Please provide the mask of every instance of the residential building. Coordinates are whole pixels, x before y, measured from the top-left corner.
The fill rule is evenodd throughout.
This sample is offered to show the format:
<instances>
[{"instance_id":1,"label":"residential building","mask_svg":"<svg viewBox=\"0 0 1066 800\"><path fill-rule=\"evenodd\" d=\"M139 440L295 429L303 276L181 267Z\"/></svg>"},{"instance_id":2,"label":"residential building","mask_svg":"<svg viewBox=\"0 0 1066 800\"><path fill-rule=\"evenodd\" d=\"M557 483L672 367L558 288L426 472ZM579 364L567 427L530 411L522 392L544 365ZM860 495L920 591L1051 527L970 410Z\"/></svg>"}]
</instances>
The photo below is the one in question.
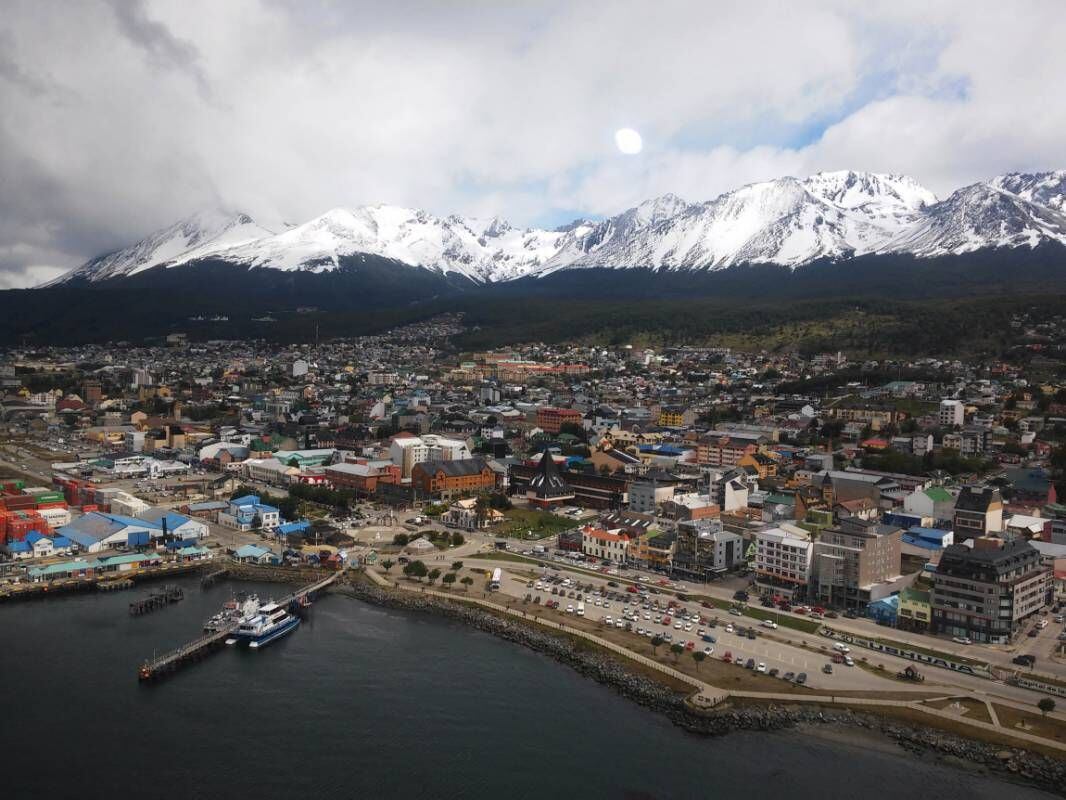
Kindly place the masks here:
<instances>
[{"instance_id":1,"label":"residential building","mask_svg":"<svg viewBox=\"0 0 1066 800\"><path fill-rule=\"evenodd\" d=\"M1024 621L1040 611L1050 598L1053 577L1051 570L1042 564L1039 551L1023 539L1007 543L991 537L977 537L972 548L962 544L946 548L932 577L932 632L957 637L967 637L973 641L1006 644L1021 630Z\"/></svg>"},{"instance_id":2,"label":"residential building","mask_svg":"<svg viewBox=\"0 0 1066 800\"><path fill-rule=\"evenodd\" d=\"M965 417L965 407L963 403L957 400L951 399L943 399L940 404L939 408L938 421L941 427L950 429L957 426L961 427L964 423Z\"/></svg>"},{"instance_id":3,"label":"residential building","mask_svg":"<svg viewBox=\"0 0 1066 800\"><path fill-rule=\"evenodd\" d=\"M684 575L691 579L705 581L734 567L744 559L743 538L734 532L725 530L719 519L684 520L677 525L676 538L673 543L672 568L675 573Z\"/></svg>"},{"instance_id":4,"label":"residential building","mask_svg":"<svg viewBox=\"0 0 1066 800\"><path fill-rule=\"evenodd\" d=\"M895 585L901 576L902 531L899 527L858 520L850 520L822 531L814 547L811 571L811 599L822 605L862 610L869 603L887 596L897 589Z\"/></svg>"},{"instance_id":5,"label":"residential building","mask_svg":"<svg viewBox=\"0 0 1066 800\"><path fill-rule=\"evenodd\" d=\"M757 532L755 536L755 558L754 569L757 585L779 594L805 594L809 583L813 546L810 539L775 527Z\"/></svg>"},{"instance_id":6,"label":"residential building","mask_svg":"<svg viewBox=\"0 0 1066 800\"><path fill-rule=\"evenodd\" d=\"M980 486L964 486L955 502L953 524L956 538L960 543L971 537L980 537L992 533L997 533L1003 530L1003 502L999 491L996 487Z\"/></svg>"},{"instance_id":7,"label":"residential building","mask_svg":"<svg viewBox=\"0 0 1066 800\"><path fill-rule=\"evenodd\" d=\"M581 427L583 422L583 416L581 412L574 409L550 407L541 407L536 410L536 425L546 432L552 434L560 433L562 425L569 423Z\"/></svg>"}]
</instances>

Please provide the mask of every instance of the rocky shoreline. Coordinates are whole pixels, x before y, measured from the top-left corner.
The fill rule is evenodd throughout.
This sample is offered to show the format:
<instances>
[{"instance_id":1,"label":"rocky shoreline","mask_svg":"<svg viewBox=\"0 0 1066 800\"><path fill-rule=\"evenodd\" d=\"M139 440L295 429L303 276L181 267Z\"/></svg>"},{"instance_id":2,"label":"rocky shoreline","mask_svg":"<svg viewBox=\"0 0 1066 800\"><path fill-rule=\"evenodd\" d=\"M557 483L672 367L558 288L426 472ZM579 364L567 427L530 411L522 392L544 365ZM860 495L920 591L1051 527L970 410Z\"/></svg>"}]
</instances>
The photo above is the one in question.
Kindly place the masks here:
<instances>
[{"instance_id":1,"label":"rocky shoreline","mask_svg":"<svg viewBox=\"0 0 1066 800\"><path fill-rule=\"evenodd\" d=\"M808 726L855 726L884 737L913 754L951 761L965 769L977 768L1066 797L1066 762L1023 750L968 739L931 728L906 724L846 709L782 705L745 705L698 712L685 703L685 695L630 670L612 656L575 645L569 638L517 621L513 621L462 602L450 602L433 596L388 590L359 577L332 590L378 606L429 613L452 619L548 655L647 708L666 715L675 724L694 734L722 735L736 731L773 731Z\"/></svg>"}]
</instances>

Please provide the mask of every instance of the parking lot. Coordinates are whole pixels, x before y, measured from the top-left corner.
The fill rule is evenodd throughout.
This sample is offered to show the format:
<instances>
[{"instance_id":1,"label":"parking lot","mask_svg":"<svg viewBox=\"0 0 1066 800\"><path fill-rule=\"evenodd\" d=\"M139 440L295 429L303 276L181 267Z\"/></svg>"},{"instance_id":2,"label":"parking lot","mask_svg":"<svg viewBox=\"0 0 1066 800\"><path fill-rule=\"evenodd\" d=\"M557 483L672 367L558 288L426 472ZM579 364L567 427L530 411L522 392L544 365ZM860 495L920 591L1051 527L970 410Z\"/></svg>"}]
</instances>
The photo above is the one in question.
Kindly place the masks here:
<instances>
[{"instance_id":1,"label":"parking lot","mask_svg":"<svg viewBox=\"0 0 1066 800\"><path fill-rule=\"evenodd\" d=\"M813 689L848 691L890 690L898 687L854 664L848 651L836 653L836 664L831 653L822 655L785 642L769 620L760 626L734 619L727 614L645 592L610 586L580 577L546 572L523 582L519 579L505 583L505 589L522 600L548 608L575 620L582 618L623 636L630 645L640 641L652 645L657 637L664 641L654 649L660 653L670 652L672 645L679 644L688 658L694 651L703 651L705 656L793 684L800 682ZM832 672L824 672L828 663Z\"/></svg>"}]
</instances>

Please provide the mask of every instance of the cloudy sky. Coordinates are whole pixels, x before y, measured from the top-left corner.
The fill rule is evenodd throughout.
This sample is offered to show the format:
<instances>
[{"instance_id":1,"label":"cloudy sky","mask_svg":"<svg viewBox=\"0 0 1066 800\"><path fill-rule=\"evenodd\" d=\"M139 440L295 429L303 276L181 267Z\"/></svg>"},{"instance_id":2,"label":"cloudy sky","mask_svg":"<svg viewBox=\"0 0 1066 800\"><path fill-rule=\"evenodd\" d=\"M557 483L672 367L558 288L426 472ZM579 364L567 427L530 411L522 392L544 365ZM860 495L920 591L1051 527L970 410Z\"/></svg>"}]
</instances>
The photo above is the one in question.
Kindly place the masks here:
<instances>
[{"instance_id":1,"label":"cloudy sky","mask_svg":"<svg viewBox=\"0 0 1066 800\"><path fill-rule=\"evenodd\" d=\"M4 0L0 28L0 288L31 285L206 207L245 210L267 226L306 220L335 206L385 202L422 207L438 214L499 215L519 225L554 225L578 216L608 215L666 191L699 201L751 181L841 168L911 174L939 195L1005 171L1066 168L1066 4L1062 2L755 2L581 2L262 0ZM619 153L613 134L625 126L641 132L645 149L635 156Z\"/></svg>"}]
</instances>

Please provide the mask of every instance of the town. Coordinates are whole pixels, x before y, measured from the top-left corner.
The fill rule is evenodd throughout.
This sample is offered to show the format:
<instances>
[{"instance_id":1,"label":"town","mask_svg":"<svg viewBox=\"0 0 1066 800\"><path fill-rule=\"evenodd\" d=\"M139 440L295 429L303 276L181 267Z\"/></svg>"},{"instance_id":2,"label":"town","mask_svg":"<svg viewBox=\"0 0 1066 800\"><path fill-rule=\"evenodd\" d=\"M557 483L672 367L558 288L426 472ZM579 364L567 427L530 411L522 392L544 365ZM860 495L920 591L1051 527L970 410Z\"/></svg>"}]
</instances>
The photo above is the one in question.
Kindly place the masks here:
<instances>
[{"instance_id":1,"label":"town","mask_svg":"<svg viewBox=\"0 0 1066 800\"><path fill-rule=\"evenodd\" d=\"M692 653L692 662L739 664L762 689L774 685L877 695L904 683L916 692L927 678L972 693L995 681L1029 735L1058 738L1060 729L1039 728L1055 699L1066 696L1066 504L1057 500L1066 461L1066 385L1058 362L1028 348L1017 358L980 364L924 358L907 361L853 359L843 352L800 355L705 347L524 345L483 352L459 352L450 344L463 319L448 314L372 336L284 347L257 341L193 341L178 333L150 346L10 348L0 360L3 434L0 438L0 598L10 600L228 564L365 569L379 579L439 585L594 631L647 655ZM1050 324L1021 318L1017 323L1046 333Z\"/></svg>"}]
</instances>

